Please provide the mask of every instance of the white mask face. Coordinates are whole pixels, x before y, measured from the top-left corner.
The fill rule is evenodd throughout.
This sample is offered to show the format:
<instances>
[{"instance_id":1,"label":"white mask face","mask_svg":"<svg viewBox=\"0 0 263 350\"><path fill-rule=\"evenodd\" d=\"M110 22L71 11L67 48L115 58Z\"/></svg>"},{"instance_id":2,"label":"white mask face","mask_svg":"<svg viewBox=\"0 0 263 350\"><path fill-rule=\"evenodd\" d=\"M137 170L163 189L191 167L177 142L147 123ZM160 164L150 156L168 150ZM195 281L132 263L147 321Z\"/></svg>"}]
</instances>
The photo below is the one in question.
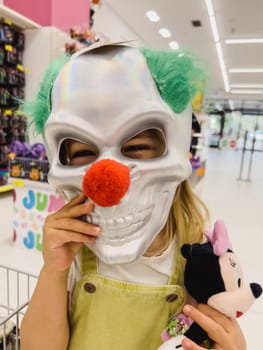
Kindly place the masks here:
<instances>
[{"instance_id":1,"label":"white mask face","mask_svg":"<svg viewBox=\"0 0 263 350\"><path fill-rule=\"evenodd\" d=\"M102 48L84 53L72 58L63 68L56 80L52 92L52 110L45 128L45 144L50 163L49 183L69 199L82 191L82 180L85 173L94 162L104 159L112 159L127 166L130 171L130 187L119 203L110 207L95 205L94 212L86 219L102 227L102 233L96 243L88 246L100 259L109 264L129 263L142 255L156 236L165 225L177 186L191 174L191 167L188 157L191 133L191 110L187 109L181 114L174 113L161 97L142 54L137 49L121 46ZM71 139L90 145L96 150L94 159L86 164L70 166L65 165L60 159L60 149L63 141ZM134 156L126 146L137 135L147 130L159 136L159 141L150 141L159 145L158 152L144 160Z\"/></svg>"}]
</instances>

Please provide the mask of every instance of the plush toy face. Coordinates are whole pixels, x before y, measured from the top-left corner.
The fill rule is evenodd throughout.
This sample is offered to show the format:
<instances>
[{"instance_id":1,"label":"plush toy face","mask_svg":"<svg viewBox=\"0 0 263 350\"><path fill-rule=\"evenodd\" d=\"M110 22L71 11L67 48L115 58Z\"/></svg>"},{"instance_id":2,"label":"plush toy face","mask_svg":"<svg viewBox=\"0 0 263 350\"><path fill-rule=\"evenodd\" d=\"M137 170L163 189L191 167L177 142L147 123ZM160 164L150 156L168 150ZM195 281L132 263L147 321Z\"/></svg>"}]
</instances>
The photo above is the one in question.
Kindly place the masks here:
<instances>
[{"instance_id":1,"label":"plush toy face","mask_svg":"<svg viewBox=\"0 0 263 350\"><path fill-rule=\"evenodd\" d=\"M229 317L234 318L239 317L248 310L254 301L257 296L257 292L258 288L253 284L249 284L244 281L244 279L240 264L235 254L231 252L227 252L222 256L220 257L218 262L220 267L221 275L224 283L225 291L213 295L208 299L207 304L215 308L219 311L225 314Z\"/></svg>"},{"instance_id":2,"label":"plush toy face","mask_svg":"<svg viewBox=\"0 0 263 350\"><path fill-rule=\"evenodd\" d=\"M88 219L102 227L102 236L90 247L100 259L109 264L130 262L141 256L165 224L178 184L190 175L191 169L188 156L191 133L191 110L188 109L179 114L174 113L161 97L143 56L138 50L130 47L112 46L78 54L69 61L60 73L54 84L52 95L52 110L45 128L46 149L51 166L49 176L49 182L69 199L73 196L82 191L82 181L84 175L91 165L102 160L113 160L128 167L130 182L129 188L118 203L112 206L102 206L95 202L95 209ZM164 151L151 159L137 159L122 151L124 146L142 132L156 130L163 138L165 144ZM88 144L96 150L96 158L86 164L69 166L61 162L60 151L63 142L70 139Z\"/></svg>"},{"instance_id":3,"label":"plush toy face","mask_svg":"<svg viewBox=\"0 0 263 350\"><path fill-rule=\"evenodd\" d=\"M255 282L249 284L244 281L241 266L236 256L232 251L225 225L222 221L217 221L214 226L214 230L210 232L205 232L209 242L198 244L200 243L183 245L181 250L183 255L186 259L185 274L185 286L189 294L200 303L206 303L217 310L231 318L235 318L240 316L251 307L256 298L260 296L262 292L261 286ZM182 348L181 344L183 335L189 338L198 344L202 344L207 343L208 335L198 324L189 320L183 321L182 315L175 315L169 322L168 326L162 334L163 343L157 350L172 350ZM186 332L181 333L182 326L186 328ZM209 347L203 346L210 349L210 341L208 341ZM178 333L178 326L182 323Z\"/></svg>"}]
</instances>

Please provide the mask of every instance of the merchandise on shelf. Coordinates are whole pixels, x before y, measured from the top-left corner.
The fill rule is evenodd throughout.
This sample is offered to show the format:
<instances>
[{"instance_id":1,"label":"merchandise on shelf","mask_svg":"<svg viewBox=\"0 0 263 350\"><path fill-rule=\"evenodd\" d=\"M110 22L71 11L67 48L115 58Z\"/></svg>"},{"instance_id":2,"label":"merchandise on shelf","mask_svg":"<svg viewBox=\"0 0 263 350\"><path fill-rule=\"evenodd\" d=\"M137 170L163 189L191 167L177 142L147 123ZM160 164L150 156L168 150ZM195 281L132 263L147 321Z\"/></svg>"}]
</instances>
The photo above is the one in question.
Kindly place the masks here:
<instances>
[{"instance_id":1,"label":"merchandise on shelf","mask_svg":"<svg viewBox=\"0 0 263 350\"><path fill-rule=\"evenodd\" d=\"M72 40L72 41L66 43L65 46L65 52L70 55L74 53L84 47L93 44L95 41L95 33L91 32L90 30L86 30L74 28L70 28L70 36Z\"/></svg>"},{"instance_id":2,"label":"merchandise on shelf","mask_svg":"<svg viewBox=\"0 0 263 350\"><path fill-rule=\"evenodd\" d=\"M195 114L193 112L192 114L192 132L191 145L190 150L189 157L192 167L192 172L191 177L190 179L193 185L194 185L199 182L200 179L204 176L205 172L206 161L202 158L202 153L203 143L202 145L203 136L201 133L201 125L198 120Z\"/></svg>"},{"instance_id":3,"label":"merchandise on shelf","mask_svg":"<svg viewBox=\"0 0 263 350\"><path fill-rule=\"evenodd\" d=\"M2 168L4 169L0 169L0 186L5 186L8 182L8 169Z\"/></svg>"},{"instance_id":4,"label":"merchandise on shelf","mask_svg":"<svg viewBox=\"0 0 263 350\"><path fill-rule=\"evenodd\" d=\"M9 169L10 177L22 178L27 179L34 181L47 182L47 176L49 169L49 164L47 160L34 160L26 158L16 157L16 158L9 161Z\"/></svg>"},{"instance_id":5,"label":"merchandise on shelf","mask_svg":"<svg viewBox=\"0 0 263 350\"><path fill-rule=\"evenodd\" d=\"M44 146L40 143L36 143L30 147L27 143L18 141L14 141L8 146L9 164L9 174L10 178L17 178L28 179L34 181L47 182L47 177L49 169L49 163L47 159Z\"/></svg>"},{"instance_id":6,"label":"merchandise on shelf","mask_svg":"<svg viewBox=\"0 0 263 350\"><path fill-rule=\"evenodd\" d=\"M19 110L19 105L24 98L25 76L25 70L22 64L23 58L23 53L25 41L25 37L23 31L15 25L8 19L0 18L0 166L7 166L8 161L7 152L7 147L13 140L25 141L26 120Z\"/></svg>"}]
</instances>

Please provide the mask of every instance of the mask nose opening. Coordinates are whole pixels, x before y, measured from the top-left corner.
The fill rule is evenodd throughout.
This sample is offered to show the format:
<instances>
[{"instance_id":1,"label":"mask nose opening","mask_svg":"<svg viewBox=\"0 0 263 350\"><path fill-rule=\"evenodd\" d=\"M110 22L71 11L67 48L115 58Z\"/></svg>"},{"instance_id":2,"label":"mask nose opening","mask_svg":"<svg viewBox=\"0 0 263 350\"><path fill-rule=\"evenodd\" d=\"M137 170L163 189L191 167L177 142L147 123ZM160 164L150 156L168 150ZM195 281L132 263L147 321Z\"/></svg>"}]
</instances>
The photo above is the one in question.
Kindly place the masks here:
<instances>
[{"instance_id":1,"label":"mask nose opening","mask_svg":"<svg viewBox=\"0 0 263 350\"><path fill-rule=\"evenodd\" d=\"M103 207L107 207L117 205L128 191L130 183L130 172L129 167L123 164L113 160L109 159L105 159L94 163L86 172L83 178L82 186L84 194L98 205Z\"/></svg>"}]
</instances>

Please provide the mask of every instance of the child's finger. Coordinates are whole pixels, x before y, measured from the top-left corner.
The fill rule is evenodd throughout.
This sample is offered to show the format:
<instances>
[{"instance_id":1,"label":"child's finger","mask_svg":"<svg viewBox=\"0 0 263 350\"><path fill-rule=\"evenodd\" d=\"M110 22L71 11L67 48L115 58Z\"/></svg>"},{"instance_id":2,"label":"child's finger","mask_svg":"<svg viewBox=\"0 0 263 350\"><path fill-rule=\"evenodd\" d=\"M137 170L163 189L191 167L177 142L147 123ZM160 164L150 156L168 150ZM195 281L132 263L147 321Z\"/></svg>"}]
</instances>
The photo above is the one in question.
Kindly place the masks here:
<instances>
[{"instance_id":1,"label":"child's finger","mask_svg":"<svg viewBox=\"0 0 263 350\"><path fill-rule=\"evenodd\" d=\"M69 217L74 218L78 217L91 213L94 207L94 203L89 201L83 203L77 204L74 206L69 207L65 212L64 210L61 214L61 217Z\"/></svg>"},{"instance_id":2,"label":"child's finger","mask_svg":"<svg viewBox=\"0 0 263 350\"><path fill-rule=\"evenodd\" d=\"M55 214L48 216L45 221L44 228L45 235L48 234L50 238L52 235L53 229L67 231L71 231L77 233L86 234L84 235L98 236L101 232L101 228L98 226L79 219L77 218L67 216L63 216L61 217Z\"/></svg>"},{"instance_id":3,"label":"child's finger","mask_svg":"<svg viewBox=\"0 0 263 350\"><path fill-rule=\"evenodd\" d=\"M71 202L66 204L66 205L57 212L51 215L53 218L58 219L66 217L76 218L89 213L92 212L92 211L94 207L94 203L90 201L85 202L82 197L78 197L78 199L76 198Z\"/></svg>"},{"instance_id":4,"label":"child's finger","mask_svg":"<svg viewBox=\"0 0 263 350\"><path fill-rule=\"evenodd\" d=\"M93 236L85 234L69 231L57 230L56 235L56 248L57 248L67 243L73 243L71 242L78 243L94 243L96 240L96 236Z\"/></svg>"},{"instance_id":5,"label":"child's finger","mask_svg":"<svg viewBox=\"0 0 263 350\"><path fill-rule=\"evenodd\" d=\"M75 206L76 204L83 203L85 201L86 197L82 192L81 192L68 202L66 203L62 209L68 207Z\"/></svg>"},{"instance_id":6,"label":"child's finger","mask_svg":"<svg viewBox=\"0 0 263 350\"><path fill-rule=\"evenodd\" d=\"M86 222L81 220L69 218L64 218L60 220L54 220L50 223L47 223L46 227L50 227L50 228L59 230L70 231L83 234L86 235L97 236L101 233L101 229L99 226L92 224Z\"/></svg>"},{"instance_id":7,"label":"child's finger","mask_svg":"<svg viewBox=\"0 0 263 350\"><path fill-rule=\"evenodd\" d=\"M226 331L231 328L232 324L233 324L233 320L228 317L222 313L209 306L205 304L197 304L196 308L202 313L206 315L210 318L211 318L223 327Z\"/></svg>"},{"instance_id":8,"label":"child's finger","mask_svg":"<svg viewBox=\"0 0 263 350\"><path fill-rule=\"evenodd\" d=\"M226 332L224 327L219 323L214 320L214 319L207 315L190 305L185 305L182 311L194 321L199 324L201 328L205 330L210 338L214 340L216 343L220 343L225 336L226 336Z\"/></svg>"},{"instance_id":9,"label":"child's finger","mask_svg":"<svg viewBox=\"0 0 263 350\"><path fill-rule=\"evenodd\" d=\"M232 319L223 314L216 310L205 304L198 304L196 308L195 308L190 305L185 305L184 310L183 308L184 313L201 326L207 333L210 339L214 340L214 349L246 349L246 342L244 336L236 319ZM186 349L194 350L199 349L198 347L190 347Z\"/></svg>"}]
</instances>

